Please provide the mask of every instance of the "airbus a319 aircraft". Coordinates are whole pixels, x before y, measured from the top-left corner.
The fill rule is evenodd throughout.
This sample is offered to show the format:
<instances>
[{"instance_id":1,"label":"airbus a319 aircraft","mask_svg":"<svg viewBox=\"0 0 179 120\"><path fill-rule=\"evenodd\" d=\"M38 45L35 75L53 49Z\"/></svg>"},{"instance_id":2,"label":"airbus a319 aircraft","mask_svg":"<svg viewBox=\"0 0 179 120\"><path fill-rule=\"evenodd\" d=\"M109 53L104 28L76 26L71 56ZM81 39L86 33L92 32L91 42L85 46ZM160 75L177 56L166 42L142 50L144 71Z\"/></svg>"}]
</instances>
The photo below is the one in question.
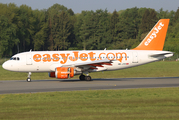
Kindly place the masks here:
<instances>
[{"instance_id":1,"label":"airbus a319 aircraft","mask_svg":"<svg viewBox=\"0 0 179 120\"><path fill-rule=\"evenodd\" d=\"M48 72L50 77L54 77L58 79L66 79L74 77L74 75L80 75L79 78L81 80L85 80L90 81L91 79L89 73L92 72L116 70L133 67L152 62L157 61L169 57L173 56L173 52L167 51L163 51L163 48L168 27L169 23L169 19L161 19L153 28L144 39L136 48L129 50L90 50L68 51L32 51L19 53L15 55L9 60L3 63L2 67L7 70L11 71L20 72L27 72L28 76L27 81L30 82L32 77L30 77L32 72Z\"/></svg>"}]
</instances>

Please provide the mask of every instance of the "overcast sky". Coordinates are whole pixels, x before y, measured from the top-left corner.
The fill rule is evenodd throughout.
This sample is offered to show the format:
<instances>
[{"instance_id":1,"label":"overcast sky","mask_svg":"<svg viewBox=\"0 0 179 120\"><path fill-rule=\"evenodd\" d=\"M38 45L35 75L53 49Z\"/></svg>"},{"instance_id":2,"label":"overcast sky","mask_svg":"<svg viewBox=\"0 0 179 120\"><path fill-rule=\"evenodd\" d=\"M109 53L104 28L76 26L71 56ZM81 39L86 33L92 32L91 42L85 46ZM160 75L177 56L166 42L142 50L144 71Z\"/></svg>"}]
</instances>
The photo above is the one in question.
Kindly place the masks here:
<instances>
[{"instance_id":1,"label":"overcast sky","mask_svg":"<svg viewBox=\"0 0 179 120\"><path fill-rule=\"evenodd\" d=\"M34 10L35 9L39 9L39 10L43 9L47 9L56 3L63 5L69 9L71 8L75 13L81 13L82 10L92 10L94 11L98 9L103 9L104 11L107 7L107 9L109 12L113 12L116 8L117 11L122 10L124 10L128 8L136 7L141 8L141 7L152 8L156 10L157 11L161 8L163 8L163 10L167 10L169 11L173 10L175 11L178 9L179 5L179 0L0 0L0 3L14 3L18 6L25 4L29 6Z\"/></svg>"}]
</instances>

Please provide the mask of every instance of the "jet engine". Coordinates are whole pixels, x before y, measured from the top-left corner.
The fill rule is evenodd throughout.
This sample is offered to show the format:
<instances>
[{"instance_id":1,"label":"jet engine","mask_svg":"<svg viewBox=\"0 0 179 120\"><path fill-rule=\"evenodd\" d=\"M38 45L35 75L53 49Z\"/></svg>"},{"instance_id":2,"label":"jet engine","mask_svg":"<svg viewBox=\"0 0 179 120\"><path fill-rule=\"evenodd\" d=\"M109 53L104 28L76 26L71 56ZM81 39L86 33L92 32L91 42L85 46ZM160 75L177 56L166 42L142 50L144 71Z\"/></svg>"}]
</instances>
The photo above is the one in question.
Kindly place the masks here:
<instances>
[{"instance_id":1,"label":"jet engine","mask_svg":"<svg viewBox=\"0 0 179 120\"><path fill-rule=\"evenodd\" d=\"M49 77L56 78L55 73L56 72L49 72Z\"/></svg>"},{"instance_id":2,"label":"jet engine","mask_svg":"<svg viewBox=\"0 0 179 120\"><path fill-rule=\"evenodd\" d=\"M73 67L57 67L55 70L55 72L51 72L49 73L49 77L56 77L58 79L66 79L74 77L75 71Z\"/></svg>"}]
</instances>

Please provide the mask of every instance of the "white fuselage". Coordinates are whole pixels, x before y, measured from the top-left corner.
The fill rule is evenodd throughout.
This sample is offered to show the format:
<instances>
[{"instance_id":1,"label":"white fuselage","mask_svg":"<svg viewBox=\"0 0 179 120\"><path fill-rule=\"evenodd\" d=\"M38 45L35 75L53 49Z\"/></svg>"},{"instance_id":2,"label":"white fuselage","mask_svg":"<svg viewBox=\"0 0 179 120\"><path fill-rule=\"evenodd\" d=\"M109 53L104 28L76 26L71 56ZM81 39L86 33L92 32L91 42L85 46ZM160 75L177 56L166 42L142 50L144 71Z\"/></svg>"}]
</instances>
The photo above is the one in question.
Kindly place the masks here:
<instances>
[{"instance_id":1,"label":"white fuselage","mask_svg":"<svg viewBox=\"0 0 179 120\"><path fill-rule=\"evenodd\" d=\"M174 53L167 51L162 51L142 50L97 50L89 51L91 50L87 50L83 51L39 51L25 52L14 55L11 60L6 61L3 65L3 67L7 70L19 72L51 72L55 71L55 68L65 66L74 66L77 64L86 63L93 61L107 59L112 61L111 65L105 65L102 67L98 67L90 72L100 71L109 70L117 70L136 66L152 62L163 59L167 57L171 57Z\"/></svg>"}]
</instances>

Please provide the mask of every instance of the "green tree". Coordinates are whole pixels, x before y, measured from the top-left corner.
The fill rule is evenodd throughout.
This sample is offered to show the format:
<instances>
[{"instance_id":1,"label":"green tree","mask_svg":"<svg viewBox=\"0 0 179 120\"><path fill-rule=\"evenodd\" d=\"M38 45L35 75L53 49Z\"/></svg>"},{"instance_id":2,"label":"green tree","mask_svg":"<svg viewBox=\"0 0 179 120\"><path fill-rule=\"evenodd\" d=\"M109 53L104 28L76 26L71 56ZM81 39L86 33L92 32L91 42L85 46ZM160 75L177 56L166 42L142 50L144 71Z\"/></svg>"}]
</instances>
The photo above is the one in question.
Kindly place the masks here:
<instances>
[{"instance_id":1,"label":"green tree","mask_svg":"<svg viewBox=\"0 0 179 120\"><path fill-rule=\"evenodd\" d=\"M33 23L34 25L35 20L33 16L33 12L31 8L25 5L21 5L18 11L17 12L17 24L18 28L17 31L17 35L20 41L20 51L27 51L33 48L33 42L34 28Z\"/></svg>"},{"instance_id":2,"label":"green tree","mask_svg":"<svg viewBox=\"0 0 179 120\"><path fill-rule=\"evenodd\" d=\"M158 15L159 20L160 19L168 18L168 11L163 11L163 8L161 8L158 12L157 17Z\"/></svg>"},{"instance_id":3,"label":"green tree","mask_svg":"<svg viewBox=\"0 0 179 120\"><path fill-rule=\"evenodd\" d=\"M179 6L176 12L175 13L173 21L174 19L174 22L178 22L179 20Z\"/></svg>"},{"instance_id":4,"label":"green tree","mask_svg":"<svg viewBox=\"0 0 179 120\"><path fill-rule=\"evenodd\" d=\"M81 14L83 17L83 19L81 19L81 24L79 30L79 36L80 40L79 42L83 49L86 50L88 46L89 40L90 37L93 32L93 27L91 27L95 24L91 21L93 21L93 17L92 16L94 12L92 11L82 11L82 14Z\"/></svg>"},{"instance_id":5,"label":"green tree","mask_svg":"<svg viewBox=\"0 0 179 120\"><path fill-rule=\"evenodd\" d=\"M71 31L70 19L67 13L68 12L62 11L60 15L59 14L59 18L58 16L53 16L56 18L54 18L55 23L54 23L55 25L52 31L54 36L54 48L58 50L61 49L65 50L66 48L67 50L70 44L68 38L70 36L71 32L70 29Z\"/></svg>"},{"instance_id":6,"label":"green tree","mask_svg":"<svg viewBox=\"0 0 179 120\"><path fill-rule=\"evenodd\" d=\"M131 47L133 43L134 42L129 42L132 44L129 46L127 46L127 42L129 39L133 39L133 40L137 39L137 37L139 33L140 18L138 12L138 8L135 7L135 8L128 9L123 12L119 17L119 22L116 26L117 28L116 30L118 39L116 43L114 44L114 48L120 49L131 48Z\"/></svg>"},{"instance_id":7,"label":"green tree","mask_svg":"<svg viewBox=\"0 0 179 120\"><path fill-rule=\"evenodd\" d=\"M150 31L154 25L155 25L158 20L157 16L157 12L155 10L151 9L152 10L146 9L145 13L143 15L140 27L141 31L142 29L142 33L144 33Z\"/></svg>"},{"instance_id":8,"label":"green tree","mask_svg":"<svg viewBox=\"0 0 179 120\"><path fill-rule=\"evenodd\" d=\"M16 46L19 41L16 37L16 26L9 21L8 18L3 15L1 15L0 18L0 57L4 56L2 55L8 56L8 57L12 55L12 50L14 46L15 44Z\"/></svg>"},{"instance_id":9,"label":"green tree","mask_svg":"<svg viewBox=\"0 0 179 120\"><path fill-rule=\"evenodd\" d=\"M109 19L109 15L107 9L103 11L104 10L99 9L101 10L96 10L95 14L96 18L96 23L97 21L95 28L94 35L93 35L95 39L94 40L95 43L92 45L95 47L89 49L103 49L109 47L110 40L111 40L109 32L109 23L110 25Z\"/></svg>"},{"instance_id":10,"label":"green tree","mask_svg":"<svg viewBox=\"0 0 179 120\"><path fill-rule=\"evenodd\" d=\"M70 35L68 36L68 40L70 44L68 45L70 45L68 49L72 50L70 49L74 50L72 49L77 49L77 42L75 36L75 27L74 27L77 20L76 21L76 16L73 11L72 9L68 9L68 13L67 11L68 15L69 19L70 19L70 23L69 26L70 30L68 31L70 31Z\"/></svg>"},{"instance_id":11,"label":"green tree","mask_svg":"<svg viewBox=\"0 0 179 120\"><path fill-rule=\"evenodd\" d=\"M58 4L54 4L54 5L50 7L47 11L47 21L49 30L48 31L48 39L47 44L48 42L48 49L51 50L58 49L56 44L56 47L54 41L55 37L57 40L57 35L55 31L58 31L54 29L58 28L55 26L58 26L58 17L63 11L68 12L68 10L65 6Z\"/></svg>"},{"instance_id":12,"label":"green tree","mask_svg":"<svg viewBox=\"0 0 179 120\"><path fill-rule=\"evenodd\" d=\"M34 12L33 10L33 15L35 19L34 26L33 24L34 28L34 35L33 40L34 50L47 50L45 47L44 49L45 45L46 39L48 39L48 33L47 35L48 29L48 25L46 21L46 11L44 10L38 11L40 10L35 10Z\"/></svg>"},{"instance_id":13,"label":"green tree","mask_svg":"<svg viewBox=\"0 0 179 120\"><path fill-rule=\"evenodd\" d=\"M119 29L118 30L117 25L119 22L119 16L116 10L113 11L115 12L113 12L111 17L110 20L110 31L111 39L111 43L116 44L116 43L119 39L118 35Z\"/></svg>"},{"instance_id":14,"label":"green tree","mask_svg":"<svg viewBox=\"0 0 179 120\"><path fill-rule=\"evenodd\" d=\"M17 29L17 16L16 11L17 13L18 8L15 4L11 4L11 3L9 4L0 4L0 11L1 23L5 25L4 27L2 24L1 29L3 33L2 32L2 36L0 33L0 37L3 38L3 34L6 35L4 34L8 35L6 37L6 43L8 40L8 49L7 47L3 54L5 55L3 56L11 56L11 55L16 53L20 50L18 50L19 47L18 46L19 40L16 33Z\"/></svg>"}]
</instances>

